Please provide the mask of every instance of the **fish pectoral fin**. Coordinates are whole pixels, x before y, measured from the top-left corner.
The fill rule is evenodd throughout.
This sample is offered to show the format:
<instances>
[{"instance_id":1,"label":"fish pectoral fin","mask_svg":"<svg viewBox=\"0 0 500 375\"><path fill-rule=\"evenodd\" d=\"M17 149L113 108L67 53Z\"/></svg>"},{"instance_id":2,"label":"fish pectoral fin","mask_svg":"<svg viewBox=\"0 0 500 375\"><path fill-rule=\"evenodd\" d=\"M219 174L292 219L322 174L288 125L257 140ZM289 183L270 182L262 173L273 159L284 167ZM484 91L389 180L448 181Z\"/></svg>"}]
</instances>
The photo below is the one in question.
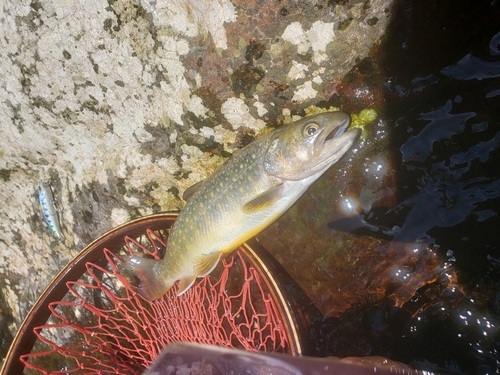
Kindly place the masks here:
<instances>
[{"instance_id":1,"label":"fish pectoral fin","mask_svg":"<svg viewBox=\"0 0 500 375\"><path fill-rule=\"evenodd\" d=\"M195 274L199 277L203 277L209 274L215 268L219 261L221 256L221 252L214 252L216 253L204 254L195 259L194 270Z\"/></svg>"},{"instance_id":2,"label":"fish pectoral fin","mask_svg":"<svg viewBox=\"0 0 500 375\"><path fill-rule=\"evenodd\" d=\"M275 186L256 196L255 198L243 205L242 210L245 214L252 214L260 212L266 209L275 203L282 198L283 194L283 190L284 184L282 183Z\"/></svg>"},{"instance_id":3,"label":"fish pectoral fin","mask_svg":"<svg viewBox=\"0 0 500 375\"><path fill-rule=\"evenodd\" d=\"M180 280L178 287L177 297L183 294L192 286L196 279L196 276L190 276Z\"/></svg>"},{"instance_id":4,"label":"fish pectoral fin","mask_svg":"<svg viewBox=\"0 0 500 375\"><path fill-rule=\"evenodd\" d=\"M194 184L185 190L182 197L185 202L186 200L186 202L200 189L204 182L204 180L203 180Z\"/></svg>"}]
</instances>

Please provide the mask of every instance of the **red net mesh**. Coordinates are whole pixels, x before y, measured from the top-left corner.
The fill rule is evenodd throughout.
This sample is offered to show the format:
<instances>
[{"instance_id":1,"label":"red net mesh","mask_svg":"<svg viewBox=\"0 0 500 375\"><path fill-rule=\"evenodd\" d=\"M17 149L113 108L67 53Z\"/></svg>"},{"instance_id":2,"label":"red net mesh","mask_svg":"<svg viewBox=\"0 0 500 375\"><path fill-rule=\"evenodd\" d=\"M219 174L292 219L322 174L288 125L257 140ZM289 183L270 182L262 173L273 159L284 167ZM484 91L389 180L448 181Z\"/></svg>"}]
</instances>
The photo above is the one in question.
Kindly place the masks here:
<instances>
[{"instance_id":1,"label":"red net mesh","mask_svg":"<svg viewBox=\"0 0 500 375\"><path fill-rule=\"evenodd\" d=\"M69 291L62 301L53 302L48 306L52 314L47 323L34 329L38 340L32 352L21 357L28 373L59 374L139 374L152 362L166 344L173 342L196 342L235 348L280 352L289 352L290 347L278 306L245 252L239 250L218 265L211 275L199 280L189 291L180 297L176 296L176 286L158 301L152 302L144 299L136 290L133 279L121 274L119 268L119 255L104 248L102 262L86 263L87 272L77 281L66 283ZM126 237L122 252L148 254L158 259L165 250L166 231L154 231L148 230L145 235L137 239Z\"/></svg>"}]
</instances>

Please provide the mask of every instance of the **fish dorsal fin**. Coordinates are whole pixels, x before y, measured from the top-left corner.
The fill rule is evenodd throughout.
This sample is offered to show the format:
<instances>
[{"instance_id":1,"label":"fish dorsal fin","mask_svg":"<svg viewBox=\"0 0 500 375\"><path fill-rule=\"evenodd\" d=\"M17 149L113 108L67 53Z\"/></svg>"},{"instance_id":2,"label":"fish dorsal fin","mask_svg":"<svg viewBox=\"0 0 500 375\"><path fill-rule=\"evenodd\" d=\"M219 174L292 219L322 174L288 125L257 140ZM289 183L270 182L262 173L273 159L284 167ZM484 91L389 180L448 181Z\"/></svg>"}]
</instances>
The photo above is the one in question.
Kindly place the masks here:
<instances>
[{"instance_id":1,"label":"fish dorsal fin","mask_svg":"<svg viewBox=\"0 0 500 375\"><path fill-rule=\"evenodd\" d=\"M221 252L216 252L208 254L204 254L196 258L194 266L194 272L197 277L203 277L207 275L215 268L218 263L221 256Z\"/></svg>"},{"instance_id":2,"label":"fish dorsal fin","mask_svg":"<svg viewBox=\"0 0 500 375\"><path fill-rule=\"evenodd\" d=\"M177 297L183 294L192 286L196 279L196 276L190 276L180 280L178 287Z\"/></svg>"},{"instance_id":3,"label":"fish dorsal fin","mask_svg":"<svg viewBox=\"0 0 500 375\"><path fill-rule=\"evenodd\" d=\"M194 184L185 190L183 194L183 200L187 202L201 187L203 184L204 180L203 180Z\"/></svg>"},{"instance_id":4,"label":"fish dorsal fin","mask_svg":"<svg viewBox=\"0 0 500 375\"><path fill-rule=\"evenodd\" d=\"M260 212L266 209L275 203L282 198L283 192L283 183L281 183L273 187L258 195L253 199L248 202L242 207L242 211L246 214L252 214Z\"/></svg>"}]
</instances>

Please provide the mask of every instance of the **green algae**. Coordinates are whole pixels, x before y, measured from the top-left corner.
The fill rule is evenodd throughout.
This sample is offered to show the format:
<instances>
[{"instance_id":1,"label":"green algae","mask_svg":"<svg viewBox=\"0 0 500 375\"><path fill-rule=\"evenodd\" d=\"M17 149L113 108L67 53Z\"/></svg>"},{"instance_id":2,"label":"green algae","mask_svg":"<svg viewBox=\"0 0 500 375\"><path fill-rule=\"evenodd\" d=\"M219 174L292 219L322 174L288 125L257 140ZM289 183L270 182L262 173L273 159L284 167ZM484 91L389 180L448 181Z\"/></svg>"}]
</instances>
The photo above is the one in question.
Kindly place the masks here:
<instances>
[{"instance_id":1,"label":"green algae","mask_svg":"<svg viewBox=\"0 0 500 375\"><path fill-rule=\"evenodd\" d=\"M373 109L363 109L357 114L351 114L351 123L348 129L358 128L362 130L361 138L366 138L367 134L367 130L366 126L376 120L378 116L377 112Z\"/></svg>"}]
</instances>

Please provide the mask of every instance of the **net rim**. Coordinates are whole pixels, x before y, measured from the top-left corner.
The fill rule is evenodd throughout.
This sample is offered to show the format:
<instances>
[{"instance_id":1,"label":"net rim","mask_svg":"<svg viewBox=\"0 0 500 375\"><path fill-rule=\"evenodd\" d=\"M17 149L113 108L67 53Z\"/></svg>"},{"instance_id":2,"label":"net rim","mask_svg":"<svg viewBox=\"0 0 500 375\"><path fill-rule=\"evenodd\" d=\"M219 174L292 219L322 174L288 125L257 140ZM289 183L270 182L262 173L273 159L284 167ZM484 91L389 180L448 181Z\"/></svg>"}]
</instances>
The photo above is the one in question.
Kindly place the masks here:
<instances>
[{"instance_id":1,"label":"net rim","mask_svg":"<svg viewBox=\"0 0 500 375\"><path fill-rule=\"evenodd\" d=\"M169 221L172 226L181 211L166 211L134 219L113 228L97 238L80 251L53 279L38 298L21 324L14 338L6 355L5 360L0 371L0 375L21 374L25 367L19 358L23 355L30 353L38 337L34 333L35 328L46 323L51 314L49 304L54 301L61 300L68 291L66 282L76 280L86 271L86 263L96 261L102 257L102 249L111 246L115 242L120 242L125 232L131 237L130 229L135 225L134 231L140 233L142 229L154 225L164 225ZM260 244L256 239L251 239L237 248L248 254L253 265L264 276L263 280L271 293L273 298L279 307L283 317L283 322L287 324L286 333L292 355L300 355L304 352L301 343L301 334L297 317L292 312L292 308L287 301L285 288L273 275L268 266L269 258Z\"/></svg>"}]
</instances>

